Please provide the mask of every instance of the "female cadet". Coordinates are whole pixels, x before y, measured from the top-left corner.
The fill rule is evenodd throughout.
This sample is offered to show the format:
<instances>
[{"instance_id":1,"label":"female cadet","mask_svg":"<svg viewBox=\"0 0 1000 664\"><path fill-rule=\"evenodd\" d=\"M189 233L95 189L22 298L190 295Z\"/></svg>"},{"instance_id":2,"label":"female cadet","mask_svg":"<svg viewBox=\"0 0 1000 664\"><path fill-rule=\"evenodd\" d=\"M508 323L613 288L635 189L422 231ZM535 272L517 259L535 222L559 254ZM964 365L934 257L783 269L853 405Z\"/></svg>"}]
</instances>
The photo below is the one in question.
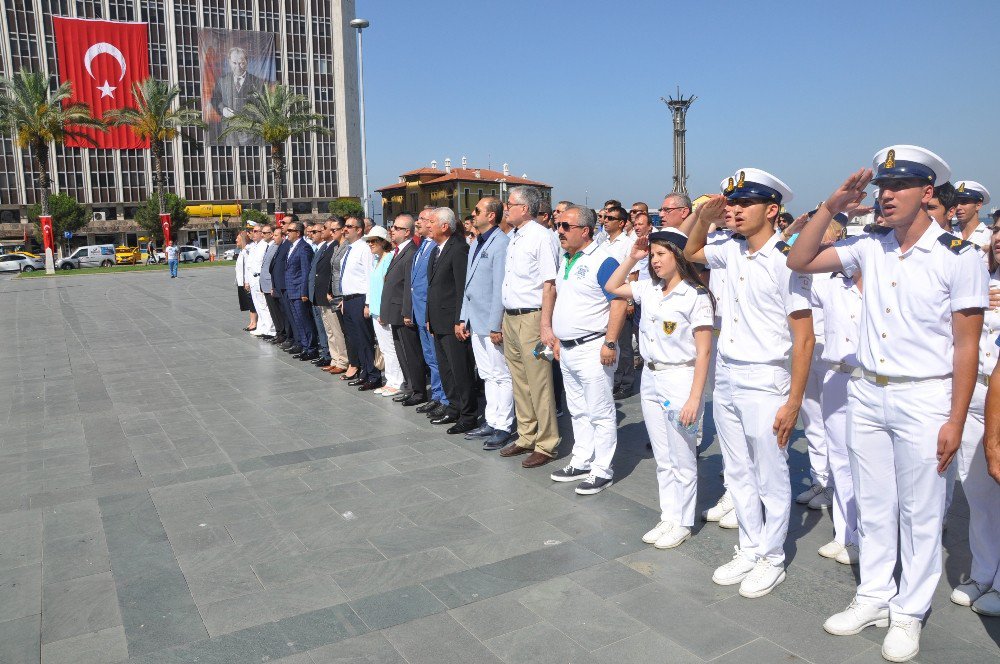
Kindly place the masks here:
<instances>
[{"instance_id":1,"label":"female cadet","mask_svg":"<svg viewBox=\"0 0 1000 664\"><path fill-rule=\"evenodd\" d=\"M696 450L704 393L711 353L714 300L695 268L682 254L687 239L679 232L668 230L653 233L636 241L630 253L606 284L607 291L619 297L630 298L644 309L640 324L640 353L646 362L641 381L641 407L656 461L661 514L659 523L642 537L643 541L662 549L676 547L690 538L695 516L697 481ZM625 282L636 263L649 256L650 280Z\"/></svg>"}]
</instances>

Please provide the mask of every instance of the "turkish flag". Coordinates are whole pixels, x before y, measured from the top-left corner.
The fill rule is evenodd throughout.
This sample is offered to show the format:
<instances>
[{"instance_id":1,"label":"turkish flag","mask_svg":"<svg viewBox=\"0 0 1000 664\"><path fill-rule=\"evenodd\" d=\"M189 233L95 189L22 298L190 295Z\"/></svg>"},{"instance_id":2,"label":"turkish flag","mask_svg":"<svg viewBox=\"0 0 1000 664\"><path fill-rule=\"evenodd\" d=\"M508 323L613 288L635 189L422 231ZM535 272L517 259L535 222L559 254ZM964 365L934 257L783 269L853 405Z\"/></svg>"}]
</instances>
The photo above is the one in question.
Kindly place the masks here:
<instances>
[{"instance_id":1,"label":"turkish flag","mask_svg":"<svg viewBox=\"0 0 1000 664\"><path fill-rule=\"evenodd\" d=\"M71 82L72 94L66 104L82 102L90 106L95 117L100 119L107 110L134 106L133 85L149 77L148 27L146 23L138 23L54 17L53 22L60 82ZM130 127L113 127L105 131L84 130L94 139L94 144L67 138L66 145L72 147L95 147L117 149L133 149L148 148L150 144L137 138Z\"/></svg>"}]
</instances>

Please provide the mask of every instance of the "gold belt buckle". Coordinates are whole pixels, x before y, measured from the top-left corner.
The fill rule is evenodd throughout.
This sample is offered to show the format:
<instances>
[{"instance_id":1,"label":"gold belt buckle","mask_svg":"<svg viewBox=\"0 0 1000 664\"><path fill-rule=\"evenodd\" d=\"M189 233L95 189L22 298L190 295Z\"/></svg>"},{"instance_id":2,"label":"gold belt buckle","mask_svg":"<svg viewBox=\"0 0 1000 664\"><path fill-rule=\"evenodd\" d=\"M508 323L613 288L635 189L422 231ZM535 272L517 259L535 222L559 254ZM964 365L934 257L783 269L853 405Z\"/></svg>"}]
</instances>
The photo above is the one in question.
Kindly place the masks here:
<instances>
[{"instance_id":1,"label":"gold belt buckle","mask_svg":"<svg viewBox=\"0 0 1000 664\"><path fill-rule=\"evenodd\" d=\"M647 368L652 371L656 370L655 366L655 362L649 361L647 363Z\"/></svg>"},{"instance_id":2,"label":"gold belt buckle","mask_svg":"<svg viewBox=\"0 0 1000 664\"><path fill-rule=\"evenodd\" d=\"M881 375L875 374L875 384L879 386L887 386L889 383L889 378Z\"/></svg>"}]
</instances>

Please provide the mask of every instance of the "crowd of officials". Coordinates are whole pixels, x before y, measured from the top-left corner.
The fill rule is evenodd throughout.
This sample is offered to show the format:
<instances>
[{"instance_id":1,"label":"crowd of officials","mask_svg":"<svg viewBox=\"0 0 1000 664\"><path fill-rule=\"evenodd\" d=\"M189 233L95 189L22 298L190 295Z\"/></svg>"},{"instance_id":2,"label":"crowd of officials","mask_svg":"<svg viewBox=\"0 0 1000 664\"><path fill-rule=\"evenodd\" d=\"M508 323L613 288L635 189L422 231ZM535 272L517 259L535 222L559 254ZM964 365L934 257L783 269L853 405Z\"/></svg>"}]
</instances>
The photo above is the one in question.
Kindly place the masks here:
<instances>
[{"instance_id":1,"label":"crowd of officials","mask_svg":"<svg viewBox=\"0 0 1000 664\"><path fill-rule=\"evenodd\" d=\"M942 533L955 482L960 482L969 504L970 567L950 598L984 616L1000 616L1000 394L987 394L1000 346L1000 236L978 219L990 193L979 182L953 181L947 162L924 148L899 144L876 153L872 167L853 174L816 209L795 219L781 209L793 200L790 188L776 176L755 168L739 169L696 209L683 192L665 196L654 228L647 204L609 201L598 211L563 200L552 209L536 188L514 187L505 201L483 197L464 221L446 207L399 215L385 229L357 216L305 224L293 216L281 226L254 226L242 240L236 278L242 309L255 312L246 330L362 391L370 391L426 415L432 423L533 469L558 457L561 410L571 418L574 445L565 465L550 472L553 482L575 482L577 494L596 494L613 484L617 435L616 402L637 392L656 467L661 515L642 540L660 549L679 547L693 534L697 488L696 457L708 395L724 463L725 493L701 518L739 530L739 545L711 578L749 598L765 596L785 579L784 552L792 500L833 514L833 537L817 553L840 564L859 566L860 582L847 607L823 624L829 634L853 635L870 626L888 627L881 652L888 661L907 661L918 653L921 628L942 571ZM808 443L811 487L794 497L788 470L788 441L800 420ZM847 237L849 220L873 214L863 233ZM878 187L873 207L863 205L868 184Z\"/></svg>"}]
</instances>

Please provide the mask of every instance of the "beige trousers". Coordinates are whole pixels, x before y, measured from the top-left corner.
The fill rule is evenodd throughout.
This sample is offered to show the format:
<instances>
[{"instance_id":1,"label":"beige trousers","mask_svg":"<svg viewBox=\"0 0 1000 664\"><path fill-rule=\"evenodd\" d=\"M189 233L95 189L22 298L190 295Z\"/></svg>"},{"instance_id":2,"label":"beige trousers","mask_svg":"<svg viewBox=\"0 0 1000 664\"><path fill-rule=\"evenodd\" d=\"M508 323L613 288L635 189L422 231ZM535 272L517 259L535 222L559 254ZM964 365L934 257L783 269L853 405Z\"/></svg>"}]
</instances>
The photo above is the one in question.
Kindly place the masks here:
<instances>
[{"instance_id":1,"label":"beige trousers","mask_svg":"<svg viewBox=\"0 0 1000 664\"><path fill-rule=\"evenodd\" d=\"M504 354L511 372L518 433L517 445L555 458L560 440L557 423L553 384L553 374L551 362L533 356L533 350L540 340L541 311L516 316L504 315L502 329L504 340Z\"/></svg>"},{"instance_id":2,"label":"beige trousers","mask_svg":"<svg viewBox=\"0 0 1000 664\"><path fill-rule=\"evenodd\" d=\"M343 369L347 369L349 365L345 337L338 318L334 310L330 307L322 307L322 318L325 329L327 333L329 349L331 357L331 365Z\"/></svg>"}]
</instances>

